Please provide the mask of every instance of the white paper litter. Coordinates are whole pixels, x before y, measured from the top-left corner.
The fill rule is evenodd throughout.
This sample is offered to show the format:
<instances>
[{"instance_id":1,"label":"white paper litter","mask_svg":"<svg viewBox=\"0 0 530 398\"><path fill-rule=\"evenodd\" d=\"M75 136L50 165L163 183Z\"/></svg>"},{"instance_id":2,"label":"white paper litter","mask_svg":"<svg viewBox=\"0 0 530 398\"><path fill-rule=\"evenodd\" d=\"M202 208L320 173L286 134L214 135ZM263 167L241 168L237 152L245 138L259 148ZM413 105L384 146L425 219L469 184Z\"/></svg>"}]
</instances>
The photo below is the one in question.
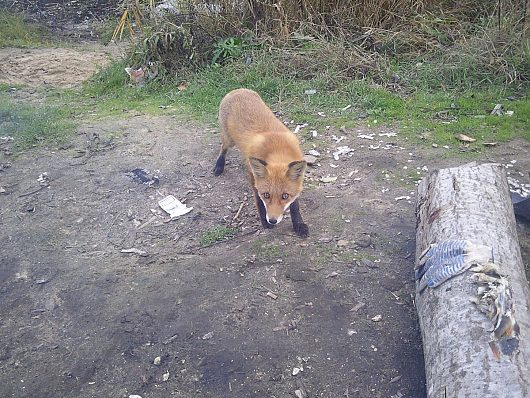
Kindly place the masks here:
<instances>
[{"instance_id":1,"label":"white paper litter","mask_svg":"<svg viewBox=\"0 0 530 398\"><path fill-rule=\"evenodd\" d=\"M177 199L172 195L170 195L159 201L159 206L173 218L181 216L190 212L194 207L188 207Z\"/></svg>"}]
</instances>

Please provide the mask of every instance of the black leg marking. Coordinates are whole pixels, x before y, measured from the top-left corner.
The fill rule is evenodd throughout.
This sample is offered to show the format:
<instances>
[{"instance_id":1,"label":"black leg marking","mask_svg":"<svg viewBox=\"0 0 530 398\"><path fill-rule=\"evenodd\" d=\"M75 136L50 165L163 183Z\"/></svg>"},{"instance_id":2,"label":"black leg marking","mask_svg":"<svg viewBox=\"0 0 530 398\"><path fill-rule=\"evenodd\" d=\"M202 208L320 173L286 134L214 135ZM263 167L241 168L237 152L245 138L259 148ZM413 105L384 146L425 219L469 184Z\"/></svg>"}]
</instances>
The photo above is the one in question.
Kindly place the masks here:
<instances>
[{"instance_id":1,"label":"black leg marking","mask_svg":"<svg viewBox=\"0 0 530 398\"><path fill-rule=\"evenodd\" d=\"M297 235L303 238L308 237L309 233L309 229L307 225L303 221L300 211L298 199L297 199L290 204L290 210L291 218L294 230Z\"/></svg>"},{"instance_id":2,"label":"black leg marking","mask_svg":"<svg viewBox=\"0 0 530 398\"><path fill-rule=\"evenodd\" d=\"M215 166L213 170L214 175L217 176L221 175L223 173L225 164L226 151L220 154L216 162Z\"/></svg>"},{"instance_id":3,"label":"black leg marking","mask_svg":"<svg viewBox=\"0 0 530 398\"><path fill-rule=\"evenodd\" d=\"M266 209L256 189L254 189L256 205L258 209L260 220L262 224L263 227L269 229L273 228L274 226L273 224L269 224L266 218Z\"/></svg>"}]
</instances>

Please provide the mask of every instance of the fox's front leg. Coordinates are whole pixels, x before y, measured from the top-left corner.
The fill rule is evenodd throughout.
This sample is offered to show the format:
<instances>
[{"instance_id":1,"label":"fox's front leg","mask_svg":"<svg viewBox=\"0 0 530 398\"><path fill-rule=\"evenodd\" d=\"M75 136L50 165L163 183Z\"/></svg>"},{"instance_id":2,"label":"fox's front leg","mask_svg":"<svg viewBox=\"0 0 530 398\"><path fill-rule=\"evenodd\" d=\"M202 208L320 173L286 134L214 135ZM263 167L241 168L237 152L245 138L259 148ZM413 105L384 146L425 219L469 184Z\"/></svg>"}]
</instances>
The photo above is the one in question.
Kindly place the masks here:
<instances>
[{"instance_id":1,"label":"fox's front leg","mask_svg":"<svg viewBox=\"0 0 530 398\"><path fill-rule=\"evenodd\" d=\"M258 209L259 216L263 227L269 229L274 227L274 225L269 223L268 222L266 218L266 210L265 206L263 202L259 196L258 192L254 187L255 200L257 209Z\"/></svg>"},{"instance_id":2,"label":"fox's front leg","mask_svg":"<svg viewBox=\"0 0 530 398\"><path fill-rule=\"evenodd\" d=\"M290 210L291 218L294 230L297 235L303 238L308 237L309 233L309 229L307 225L303 221L300 211L298 199L297 199L290 204Z\"/></svg>"}]
</instances>

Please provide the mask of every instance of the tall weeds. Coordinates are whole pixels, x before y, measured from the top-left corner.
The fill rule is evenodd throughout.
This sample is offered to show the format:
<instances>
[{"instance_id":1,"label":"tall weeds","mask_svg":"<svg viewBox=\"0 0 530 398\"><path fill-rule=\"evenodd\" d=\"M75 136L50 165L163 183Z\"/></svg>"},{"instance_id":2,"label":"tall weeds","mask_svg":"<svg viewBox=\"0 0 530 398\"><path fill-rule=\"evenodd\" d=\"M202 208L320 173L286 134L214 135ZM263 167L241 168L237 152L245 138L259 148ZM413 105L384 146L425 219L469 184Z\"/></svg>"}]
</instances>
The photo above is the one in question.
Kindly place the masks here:
<instances>
[{"instance_id":1,"label":"tall weeds","mask_svg":"<svg viewBox=\"0 0 530 398\"><path fill-rule=\"evenodd\" d=\"M434 87L468 84L478 85L494 81L508 85L530 79L528 24L528 0L462 0L457 3L447 0L218 0L163 0L165 12L155 0L124 0L123 13L115 32L115 39L127 30L138 37L134 60L138 63L156 62L172 73L184 66L196 67L218 60L220 52L245 55L241 48L223 50L218 46L227 44L226 37L252 38L253 43L276 54L285 66L292 66L303 75L313 75L317 65L334 63L334 68L347 78L376 77L376 81L395 80L392 64L422 60L424 68L400 70L400 74L407 79L421 79Z\"/></svg>"}]
</instances>

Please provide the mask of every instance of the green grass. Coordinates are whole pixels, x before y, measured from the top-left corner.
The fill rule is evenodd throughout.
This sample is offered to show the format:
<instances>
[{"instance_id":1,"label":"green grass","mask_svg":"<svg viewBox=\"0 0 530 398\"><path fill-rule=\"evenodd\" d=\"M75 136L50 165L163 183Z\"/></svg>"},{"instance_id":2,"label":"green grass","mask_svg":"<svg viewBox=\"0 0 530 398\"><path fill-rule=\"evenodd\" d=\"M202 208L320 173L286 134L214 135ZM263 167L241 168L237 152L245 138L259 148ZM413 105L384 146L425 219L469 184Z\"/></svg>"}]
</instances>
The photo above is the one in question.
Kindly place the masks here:
<instances>
[{"instance_id":1,"label":"green grass","mask_svg":"<svg viewBox=\"0 0 530 398\"><path fill-rule=\"evenodd\" d=\"M221 225L217 225L209 229L201 234L200 241L201 246L208 246L218 241L224 240L233 237L238 230L238 228L234 227L229 227Z\"/></svg>"},{"instance_id":2,"label":"green grass","mask_svg":"<svg viewBox=\"0 0 530 398\"><path fill-rule=\"evenodd\" d=\"M47 41L44 37L44 30L40 27L34 24L25 23L23 16L14 14L0 10L0 48L9 47L33 47L46 45Z\"/></svg>"},{"instance_id":3,"label":"green grass","mask_svg":"<svg viewBox=\"0 0 530 398\"><path fill-rule=\"evenodd\" d=\"M282 251L279 244L275 242L271 242L268 238L260 237L252 241L249 248L249 253L255 255L257 260L264 261L272 261L278 259L282 257Z\"/></svg>"},{"instance_id":4,"label":"green grass","mask_svg":"<svg viewBox=\"0 0 530 398\"><path fill-rule=\"evenodd\" d=\"M0 129L2 136L10 136L14 138L14 146L15 150L22 150L33 146L46 145L50 144L54 145L62 143L66 141L74 130L75 124L72 120L72 113L70 109L64 105L34 105L26 103L16 103L11 100L5 89L5 85L0 86Z\"/></svg>"}]
</instances>

